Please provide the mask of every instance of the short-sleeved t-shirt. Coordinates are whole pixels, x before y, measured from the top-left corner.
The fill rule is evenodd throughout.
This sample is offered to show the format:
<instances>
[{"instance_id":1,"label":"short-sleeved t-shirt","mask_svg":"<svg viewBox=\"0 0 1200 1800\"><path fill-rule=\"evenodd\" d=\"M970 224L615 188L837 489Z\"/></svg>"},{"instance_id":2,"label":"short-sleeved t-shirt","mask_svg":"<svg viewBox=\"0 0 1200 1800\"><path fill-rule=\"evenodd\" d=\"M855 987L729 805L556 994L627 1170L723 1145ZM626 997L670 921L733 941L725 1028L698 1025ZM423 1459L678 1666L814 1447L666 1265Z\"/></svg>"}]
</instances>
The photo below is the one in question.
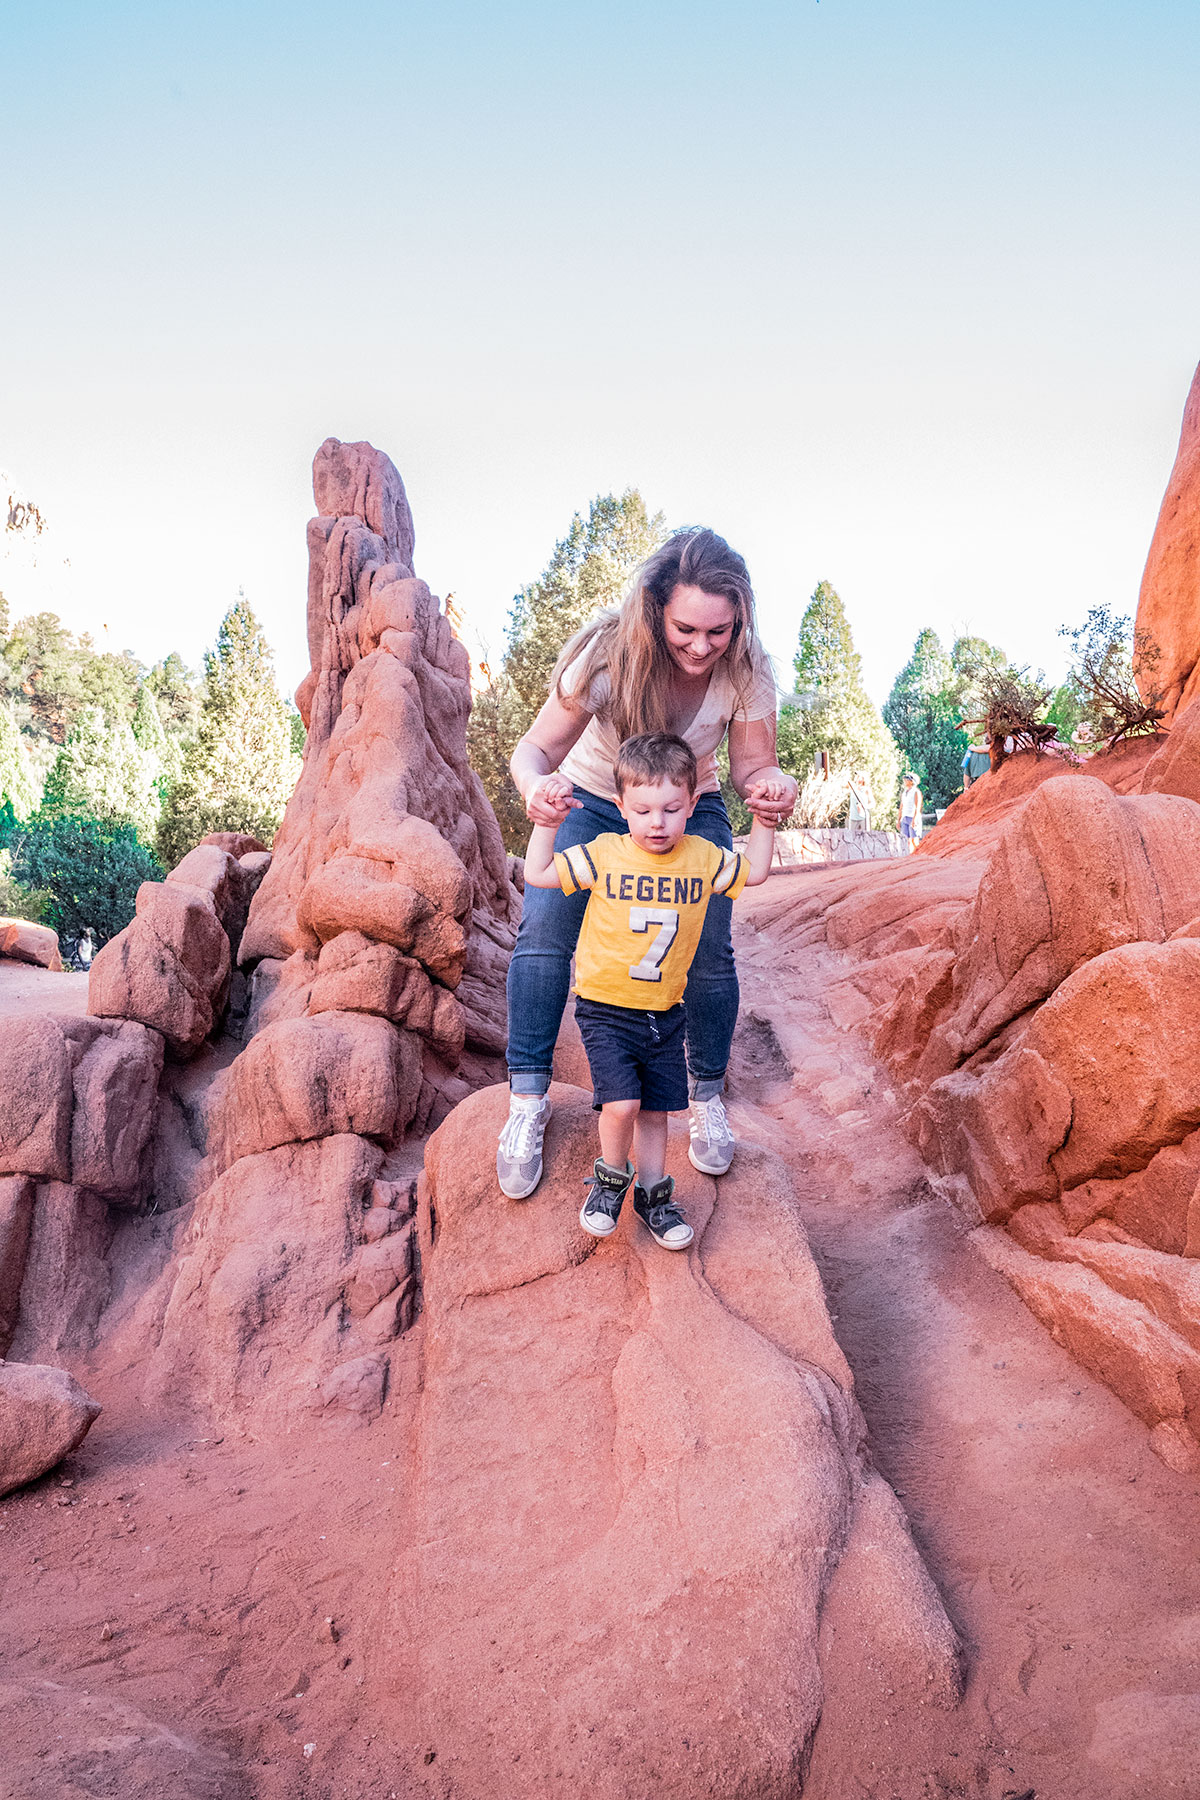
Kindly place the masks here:
<instances>
[{"instance_id":1,"label":"short-sleeved t-shirt","mask_svg":"<svg viewBox=\"0 0 1200 1800\"><path fill-rule=\"evenodd\" d=\"M712 894L734 898L743 890L750 871L746 856L686 834L671 851L660 855L639 848L627 834L609 833L555 854L554 862L564 894L588 891L589 898L576 953L576 993L585 998L640 1011L666 1011L681 1001Z\"/></svg>"},{"instance_id":2,"label":"short-sleeved t-shirt","mask_svg":"<svg viewBox=\"0 0 1200 1800\"><path fill-rule=\"evenodd\" d=\"M687 728L680 733L696 756L698 767L698 793L719 791L716 753L732 720L749 722L777 716L777 690L769 665L765 664L743 707L739 701L724 657L714 665L703 700ZM594 716L560 766L559 772L586 791L610 800L615 798L613 773L620 742L607 716L612 690L606 670L594 677L588 692L575 694L572 682L573 663L564 671L563 688Z\"/></svg>"}]
</instances>

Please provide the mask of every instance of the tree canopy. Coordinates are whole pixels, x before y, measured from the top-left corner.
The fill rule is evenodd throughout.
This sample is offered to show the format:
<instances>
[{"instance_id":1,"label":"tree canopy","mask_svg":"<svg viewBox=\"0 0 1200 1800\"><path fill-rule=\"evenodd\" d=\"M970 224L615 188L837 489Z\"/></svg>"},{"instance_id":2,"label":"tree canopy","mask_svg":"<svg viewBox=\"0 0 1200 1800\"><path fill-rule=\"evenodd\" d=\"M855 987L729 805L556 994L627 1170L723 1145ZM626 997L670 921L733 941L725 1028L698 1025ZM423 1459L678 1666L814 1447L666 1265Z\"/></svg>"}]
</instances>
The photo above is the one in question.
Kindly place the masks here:
<instances>
[{"instance_id":1,"label":"tree canopy","mask_svg":"<svg viewBox=\"0 0 1200 1800\"><path fill-rule=\"evenodd\" d=\"M926 801L934 808L945 808L962 789L962 758L970 736L961 728L961 681L937 633L928 627L918 635L909 661L899 673L881 712L897 743L904 766L918 774Z\"/></svg>"},{"instance_id":2,"label":"tree canopy","mask_svg":"<svg viewBox=\"0 0 1200 1800\"><path fill-rule=\"evenodd\" d=\"M898 751L891 733L863 686L860 660L841 598L827 581L819 582L802 618L795 660L796 693L781 706L778 731L779 765L805 786L819 752L828 752L832 773L845 779L863 770L871 789L877 818L890 813L898 784Z\"/></svg>"},{"instance_id":3,"label":"tree canopy","mask_svg":"<svg viewBox=\"0 0 1200 1800\"><path fill-rule=\"evenodd\" d=\"M300 771L300 759L291 752L291 723L275 682L272 656L261 626L243 594L223 619L215 648L206 653L197 729L185 748L181 776L169 792L157 838L158 855L169 869L204 836L215 831L247 831L270 844Z\"/></svg>"}]
</instances>

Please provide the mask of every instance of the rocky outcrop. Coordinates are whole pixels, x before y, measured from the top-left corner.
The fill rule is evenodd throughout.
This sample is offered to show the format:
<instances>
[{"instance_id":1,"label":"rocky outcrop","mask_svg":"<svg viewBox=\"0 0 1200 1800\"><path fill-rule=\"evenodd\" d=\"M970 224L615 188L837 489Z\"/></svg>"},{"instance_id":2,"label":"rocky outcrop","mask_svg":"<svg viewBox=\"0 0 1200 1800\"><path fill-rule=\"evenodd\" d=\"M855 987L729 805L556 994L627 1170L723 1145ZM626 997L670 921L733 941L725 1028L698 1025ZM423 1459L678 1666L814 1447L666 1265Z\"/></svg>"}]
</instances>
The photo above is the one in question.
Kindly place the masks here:
<instances>
[{"instance_id":1,"label":"rocky outcrop","mask_svg":"<svg viewBox=\"0 0 1200 1800\"><path fill-rule=\"evenodd\" d=\"M601 1245L577 1227L579 1181L594 1155L594 1121L586 1094L556 1086L544 1184L521 1206L497 1200L491 1151L506 1099L495 1089L464 1102L430 1142L420 1210L426 1329L423 1382L416 1427L411 1547L397 1574L391 1660L455 1794L529 1796L794 1796L802 1780L823 1697L818 1624L848 1548L847 1573L862 1601L859 1627L900 1675L918 1671L924 1699L952 1705L958 1685L958 1646L894 1497L863 1459L862 1422L783 1165L748 1146L719 1187L678 1158L680 1197L698 1233L688 1257L664 1254L630 1217Z\"/></svg>"},{"instance_id":2,"label":"rocky outcrop","mask_svg":"<svg viewBox=\"0 0 1200 1800\"><path fill-rule=\"evenodd\" d=\"M16 918L0 917L0 957L33 964L60 973L63 969L57 933L47 926Z\"/></svg>"},{"instance_id":3,"label":"rocky outcrop","mask_svg":"<svg viewBox=\"0 0 1200 1800\"><path fill-rule=\"evenodd\" d=\"M1159 650L1158 660L1145 668L1139 683L1147 696L1152 688L1163 692L1168 721L1200 697L1200 373L1197 369L1185 407L1177 455L1166 490L1143 577L1136 619L1137 628Z\"/></svg>"},{"instance_id":4,"label":"rocky outcrop","mask_svg":"<svg viewBox=\"0 0 1200 1800\"><path fill-rule=\"evenodd\" d=\"M244 1050L210 1088L203 1110L204 1157L195 1170L192 1243L166 1305L154 1383L214 1407L339 1408L363 1418L384 1403L391 1345L416 1315L417 1287L410 1233L386 1228L395 1208L370 1203L373 1223L363 1225L363 1202L389 1178L388 1157L409 1129L425 1129L499 1066L479 1059L504 1049L503 987L520 902L494 816L465 756L470 661L434 595L413 573L413 525L400 476L380 451L330 440L317 452L313 478L319 516L310 523L309 639L312 667L296 698L308 725L303 771L242 928L247 872L259 871L259 852L213 842L192 852L157 892L207 918L210 1012L218 1014L223 959L213 933L223 928L248 979Z\"/></svg>"},{"instance_id":5,"label":"rocky outcrop","mask_svg":"<svg viewBox=\"0 0 1200 1800\"><path fill-rule=\"evenodd\" d=\"M988 776L949 810L943 847L960 843L964 854L935 857L928 846L896 870L827 880L824 895L808 894L797 927L809 942L818 937L853 960L829 999L837 1023L865 1030L907 1097L907 1127L928 1165L981 1231L981 1246L1052 1331L1154 1428L1153 1446L1178 1468L1200 1461L1200 1418L1189 1386L1195 1349L1181 1323L1180 1284L1191 1291L1180 1259L1200 1254L1200 1035L1194 998L1200 978L1200 811L1194 774L1200 705L1181 715L1168 739L1142 746L1138 792L1127 792L1132 753L1095 757L1085 768ZM980 812L990 782L991 855L980 865L978 833L954 827L957 806ZM955 868L963 888L951 899Z\"/></svg>"},{"instance_id":6,"label":"rocky outcrop","mask_svg":"<svg viewBox=\"0 0 1200 1800\"><path fill-rule=\"evenodd\" d=\"M133 1021L30 1014L8 1020L0 1041L0 1160L0 1194L0 1352L35 1356L86 1345L109 1289L104 1258L113 1229L109 1207L136 1207L146 1194L149 1175L148 1147L154 1123L164 1044L158 1034Z\"/></svg>"},{"instance_id":7,"label":"rocky outcrop","mask_svg":"<svg viewBox=\"0 0 1200 1800\"><path fill-rule=\"evenodd\" d=\"M0 1497L46 1473L78 1446L102 1409L63 1369L18 1362L1 1362L0 1367Z\"/></svg>"},{"instance_id":8,"label":"rocky outcrop","mask_svg":"<svg viewBox=\"0 0 1200 1800\"><path fill-rule=\"evenodd\" d=\"M217 842L204 840L160 883L144 883L137 892L135 920L100 950L89 973L89 1012L97 1016L136 1020L158 1032L176 1057L187 1058L220 1026L229 997L232 958L239 943L250 901L266 870L262 850L245 851L239 861Z\"/></svg>"}]
</instances>

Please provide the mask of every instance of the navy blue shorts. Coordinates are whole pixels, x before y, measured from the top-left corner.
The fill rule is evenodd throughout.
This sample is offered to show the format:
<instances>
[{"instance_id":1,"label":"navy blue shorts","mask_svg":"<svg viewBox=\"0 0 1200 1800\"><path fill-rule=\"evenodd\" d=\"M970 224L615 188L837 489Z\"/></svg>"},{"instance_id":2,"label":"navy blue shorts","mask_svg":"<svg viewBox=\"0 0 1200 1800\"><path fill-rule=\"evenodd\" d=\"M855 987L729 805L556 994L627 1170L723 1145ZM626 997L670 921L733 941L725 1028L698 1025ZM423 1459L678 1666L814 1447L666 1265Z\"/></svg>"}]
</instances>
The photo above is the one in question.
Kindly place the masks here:
<instances>
[{"instance_id":1,"label":"navy blue shorts","mask_svg":"<svg viewBox=\"0 0 1200 1800\"><path fill-rule=\"evenodd\" d=\"M688 1083L684 1043L685 1009L682 1003L662 1012L635 1010L577 997L574 1009L592 1075L595 1109L610 1101L638 1099L646 1112L684 1111L688 1105Z\"/></svg>"}]
</instances>

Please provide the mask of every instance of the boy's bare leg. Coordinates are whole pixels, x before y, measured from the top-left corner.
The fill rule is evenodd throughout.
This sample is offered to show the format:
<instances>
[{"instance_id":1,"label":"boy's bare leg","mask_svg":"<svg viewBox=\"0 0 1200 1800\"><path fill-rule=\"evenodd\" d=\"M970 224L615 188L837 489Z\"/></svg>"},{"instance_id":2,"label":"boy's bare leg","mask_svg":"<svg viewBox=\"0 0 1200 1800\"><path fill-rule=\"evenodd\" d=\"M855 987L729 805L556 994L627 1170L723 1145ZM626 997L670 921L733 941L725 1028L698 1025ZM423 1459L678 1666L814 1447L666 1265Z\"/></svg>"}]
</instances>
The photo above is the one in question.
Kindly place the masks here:
<instances>
[{"instance_id":1,"label":"boy's bare leg","mask_svg":"<svg viewBox=\"0 0 1200 1800\"><path fill-rule=\"evenodd\" d=\"M668 1114L660 1112L638 1111L634 1125L633 1137L638 1184L648 1192L664 1178L668 1128Z\"/></svg>"},{"instance_id":2,"label":"boy's bare leg","mask_svg":"<svg viewBox=\"0 0 1200 1800\"><path fill-rule=\"evenodd\" d=\"M636 1099L607 1102L602 1106L599 1122L599 1134L602 1159L612 1168L623 1169L627 1166L640 1110L640 1102Z\"/></svg>"}]
</instances>

